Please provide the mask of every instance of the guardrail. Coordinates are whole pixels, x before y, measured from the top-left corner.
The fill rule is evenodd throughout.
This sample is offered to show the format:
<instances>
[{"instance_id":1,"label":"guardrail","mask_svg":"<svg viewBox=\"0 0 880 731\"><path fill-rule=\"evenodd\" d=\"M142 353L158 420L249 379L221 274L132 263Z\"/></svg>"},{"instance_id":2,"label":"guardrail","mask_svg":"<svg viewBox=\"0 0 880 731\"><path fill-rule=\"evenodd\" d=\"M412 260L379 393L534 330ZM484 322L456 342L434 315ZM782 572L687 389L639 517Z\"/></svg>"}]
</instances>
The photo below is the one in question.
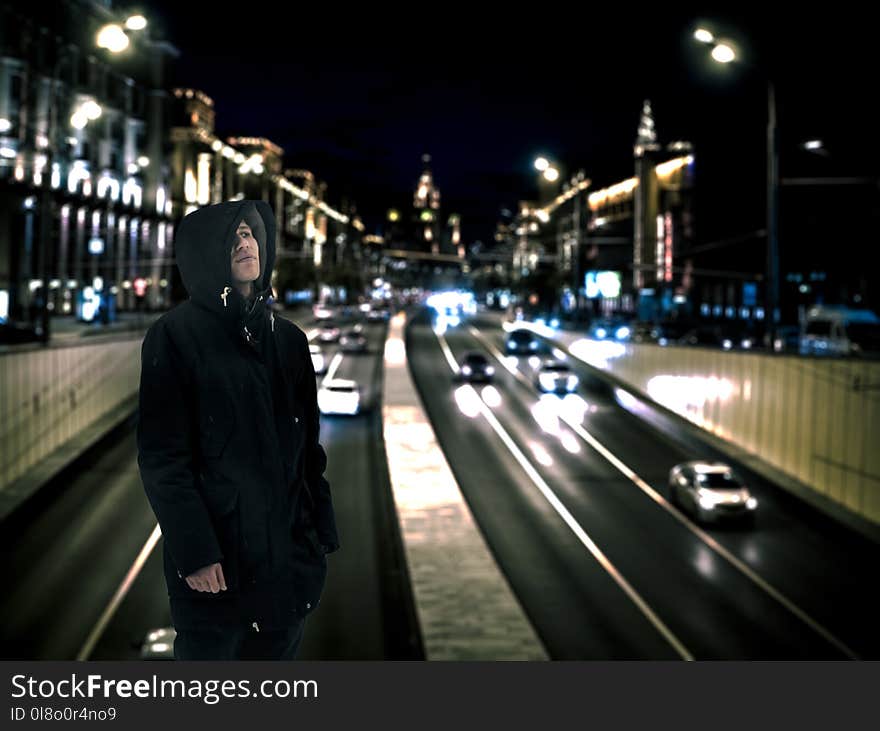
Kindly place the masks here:
<instances>
[{"instance_id":1,"label":"guardrail","mask_svg":"<svg viewBox=\"0 0 880 731\"><path fill-rule=\"evenodd\" d=\"M63 446L121 407L137 393L140 370L140 349L144 332L126 336L116 336L89 343L14 350L0 354L0 491L4 490Z\"/></svg>"},{"instance_id":2,"label":"guardrail","mask_svg":"<svg viewBox=\"0 0 880 731\"><path fill-rule=\"evenodd\" d=\"M876 448L880 431L880 363L874 361L812 358L754 353L730 352L697 347L662 347L655 345L591 340L569 333L517 321L516 326L524 326L567 346L571 353L593 367L612 375L621 385L679 415L711 435L761 461L797 482L797 489L804 488L874 524L880 523L880 449Z\"/></svg>"}]
</instances>

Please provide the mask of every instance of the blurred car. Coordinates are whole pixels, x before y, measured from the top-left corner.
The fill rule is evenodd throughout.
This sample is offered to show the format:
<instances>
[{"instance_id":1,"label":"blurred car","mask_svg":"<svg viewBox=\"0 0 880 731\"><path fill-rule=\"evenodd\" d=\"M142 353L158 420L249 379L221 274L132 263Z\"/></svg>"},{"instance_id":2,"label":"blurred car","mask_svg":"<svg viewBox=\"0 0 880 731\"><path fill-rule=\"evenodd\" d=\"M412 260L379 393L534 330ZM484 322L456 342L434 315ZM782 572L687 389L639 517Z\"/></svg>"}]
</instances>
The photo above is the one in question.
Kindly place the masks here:
<instances>
[{"instance_id":1,"label":"blurred car","mask_svg":"<svg viewBox=\"0 0 880 731\"><path fill-rule=\"evenodd\" d=\"M669 477L670 501L692 515L697 522L708 522L726 519L753 520L758 503L742 480L735 474L729 465L719 462L694 461L678 464L670 470Z\"/></svg>"},{"instance_id":2,"label":"blurred car","mask_svg":"<svg viewBox=\"0 0 880 731\"><path fill-rule=\"evenodd\" d=\"M876 352L880 346L880 318L873 311L863 308L854 308L832 305L811 307L807 312L805 330L800 338L799 349L801 355L848 356Z\"/></svg>"},{"instance_id":3,"label":"blurred car","mask_svg":"<svg viewBox=\"0 0 880 731\"><path fill-rule=\"evenodd\" d=\"M337 314L335 308L325 303L318 303L313 306L313 314L317 321L331 319Z\"/></svg>"},{"instance_id":4,"label":"blurred car","mask_svg":"<svg viewBox=\"0 0 880 731\"><path fill-rule=\"evenodd\" d=\"M378 305L373 305L366 313L366 318L368 322L383 322L389 320L390 316L390 311L386 306Z\"/></svg>"},{"instance_id":5,"label":"blurred car","mask_svg":"<svg viewBox=\"0 0 880 731\"><path fill-rule=\"evenodd\" d=\"M460 364L459 373L462 380L469 382L491 382L495 373L495 369L490 363L487 357L482 353L474 351L465 354Z\"/></svg>"},{"instance_id":6,"label":"blurred car","mask_svg":"<svg viewBox=\"0 0 880 731\"><path fill-rule=\"evenodd\" d=\"M321 342L328 343L334 343L338 341L340 337L340 328L334 320L324 320L319 326L318 338Z\"/></svg>"},{"instance_id":7,"label":"blurred car","mask_svg":"<svg viewBox=\"0 0 880 731\"><path fill-rule=\"evenodd\" d=\"M643 321L632 323L630 339L634 342L639 343L651 343L658 344L664 337L664 332L662 326L653 322Z\"/></svg>"},{"instance_id":8,"label":"blurred car","mask_svg":"<svg viewBox=\"0 0 880 731\"><path fill-rule=\"evenodd\" d=\"M318 390L317 399L319 408L322 414L357 415L360 410L360 390L356 381L340 379L324 380Z\"/></svg>"},{"instance_id":9,"label":"blurred car","mask_svg":"<svg viewBox=\"0 0 880 731\"><path fill-rule=\"evenodd\" d=\"M568 365L560 361L551 360L543 363L536 372L535 385L541 392L560 393L570 393L575 391L579 382L578 376L574 373Z\"/></svg>"},{"instance_id":10,"label":"blurred car","mask_svg":"<svg viewBox=\"0 0 880 731\"><path fill-rule=\"evenodd\" d=\"M356 327L345 331L341 335L339 339L339 343L342 351L352 353L364 353L367 349L367 340L360 328Z\"/></svg>"},{"instance_id":11,"label":"blurred car","mask_svg":"<svg viewBox=\"0 0 880 731\"><path fill-rule=\"evenodd\" d=\"M325 359L320 347L320 346L311 343L309 347L313 366L316 375L320 375L326 372L327 366Z\"/></svg>"},{"instance_id":12,"label":"blurred car","mask_svg":"<svg viewBox=\"0 0 880 731\"><path fill-rule=\"evenodd\" d=\"M587 335L593 339L600 340L611 339L621 341L629 340L632 333L631 327L627 321L617 318L600 318L593 321L589 327Z\"/></svg>"},{"instance_id":13,"label":"blurred car","mask_svg":"<svg viewBox=\"0 0 880 731\"><path fill-rule=\"evenodd\" d=\"M507 354L522 355L533 355L538 353L541 345L538 337L529 331L525 330L514 330L508 334L505 344L505 349Z\"/></svg>"},{"instance_id":14,"label":"blurred car","mask_svg":"<svg viewBox=\"0 0 880 731\"><path fill-rule=\"evenodd\" d=\"M173 649L176 636L176 630L172 627L165 627L149 631L146 637L140 648L140 660L174 660L174 653Z\"/></svg>"}]
</instances>

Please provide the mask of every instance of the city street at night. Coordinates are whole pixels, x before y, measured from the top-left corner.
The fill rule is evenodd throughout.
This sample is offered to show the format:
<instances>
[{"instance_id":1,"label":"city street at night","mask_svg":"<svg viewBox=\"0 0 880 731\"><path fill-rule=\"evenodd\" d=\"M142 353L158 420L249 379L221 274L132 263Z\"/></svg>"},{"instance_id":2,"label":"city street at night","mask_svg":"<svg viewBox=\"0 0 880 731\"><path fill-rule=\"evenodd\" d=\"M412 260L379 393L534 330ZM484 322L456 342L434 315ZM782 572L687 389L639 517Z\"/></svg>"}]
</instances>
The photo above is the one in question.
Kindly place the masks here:
<instances>
[{"instance_id":1,"label":"city street at night","mask_svg":"<svg viewBox=\"0 0 880 731\"><path fill-rule=\"evenodd\" d=\"M739 659L876 657L880 648L872 623L878 609L871 579L878 557L877 545L840 531L821 515L805 509L762 479L749 485L761 508L754 527L730 526L703 530L668 503L667 474L674 464L708 457L643 423L620 406L611 393L568 356L583 385L571 396L541 395L533 384L527 359L503 355L505 337L497 320L482 318L437 337L425 319L412 325L409 344L415 376L439 437L461 487L500 564L554 658L571 659L586 657L663 659L690 656L700 659ZM458 363L464 351L480 350L490 355L496 367L497 406L489 408L494 418L469 418L456 405L454 377L442 350L446 346ZM565 516L552 507L541 487L561 501ZM580 436L584 432L597 440L600 452ZM563 420L555 416L557 408L576 415ZM584 531L590 546L577 533Z\"/></svg>"},{"instance_id":2,"label":"city street at night","mask_svg":"<svg viewBox=\"0 0 880 731\"><path fill-rule=\"evenodd\" d=\"M263 660L353 662L378 682L387 666L431 669L474 662L561 672L574 661L679 669L694 661L856 668L880 659L880 438L880 299L871 258L880 230L880 148L876 145L875 25L868 11L770 14L766 9L696 15L681 7L591 10L582 18L564 7L476 11L443 6L423 16L253 1L232 16L206 4L110 0L0 0L0 554L7 569L0 604L0 661L126 662L174 674L190 661ZM455 696L438 680L437 698Z\"/></svg>"}]
</instances>

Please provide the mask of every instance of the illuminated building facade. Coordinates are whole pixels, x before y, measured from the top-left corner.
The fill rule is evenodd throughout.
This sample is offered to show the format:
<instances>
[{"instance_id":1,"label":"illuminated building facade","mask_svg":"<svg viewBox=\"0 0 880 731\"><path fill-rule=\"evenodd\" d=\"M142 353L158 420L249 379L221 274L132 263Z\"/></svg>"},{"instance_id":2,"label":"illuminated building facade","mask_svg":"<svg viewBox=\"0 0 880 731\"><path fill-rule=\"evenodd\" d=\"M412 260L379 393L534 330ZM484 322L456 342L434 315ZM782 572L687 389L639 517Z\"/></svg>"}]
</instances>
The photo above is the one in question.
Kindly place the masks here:
<instances>
[{"instance_id":1,"label":"illuminated building facade","mask_svg":"<svg viewBox=\"0 0 880 731\"><path fill-rule=\"evenodd\" d=\"M147 282L144 298L156 308L168 301L168 269L167 246L173 232L168 205L168 171L163 162L166 155L167 101L163 86L169 63L178 55L172 46L151 36L150 28L130 33L130 48L118 56L96 46L97 30L118 19L106 3L68 0L50 3L0 2L0 319L34 323L36 310L75 315L86 300L105 295L119 309L134 307L138 298L132 287L135 279Z\"/></svg>"}]
</instances>

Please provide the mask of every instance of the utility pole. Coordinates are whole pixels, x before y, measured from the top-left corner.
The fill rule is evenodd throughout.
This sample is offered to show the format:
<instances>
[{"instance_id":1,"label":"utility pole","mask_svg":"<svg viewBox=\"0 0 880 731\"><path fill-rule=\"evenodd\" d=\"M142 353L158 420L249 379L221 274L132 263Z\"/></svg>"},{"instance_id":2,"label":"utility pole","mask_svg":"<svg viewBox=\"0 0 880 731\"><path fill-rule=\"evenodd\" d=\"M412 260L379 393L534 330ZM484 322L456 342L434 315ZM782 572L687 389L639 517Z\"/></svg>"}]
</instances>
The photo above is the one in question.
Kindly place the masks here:
<instances>
[{"instance_id":1,"label":"utility pole","mask_svg":"<svg viewBox=\"0 0 880 731\"><path fill-rule=\"evenodd\" d=\"M779 293L778 289L779 273L778 230L778 197L779 191L778 176L778 149L775 90L772 80L767 81L768 113L767 138L767 269L765 322L767 322L767 332L769 340L767 346L770 351L775 351L776 335L776 311L779 305Z\"/></svg>"}]
</instances>

